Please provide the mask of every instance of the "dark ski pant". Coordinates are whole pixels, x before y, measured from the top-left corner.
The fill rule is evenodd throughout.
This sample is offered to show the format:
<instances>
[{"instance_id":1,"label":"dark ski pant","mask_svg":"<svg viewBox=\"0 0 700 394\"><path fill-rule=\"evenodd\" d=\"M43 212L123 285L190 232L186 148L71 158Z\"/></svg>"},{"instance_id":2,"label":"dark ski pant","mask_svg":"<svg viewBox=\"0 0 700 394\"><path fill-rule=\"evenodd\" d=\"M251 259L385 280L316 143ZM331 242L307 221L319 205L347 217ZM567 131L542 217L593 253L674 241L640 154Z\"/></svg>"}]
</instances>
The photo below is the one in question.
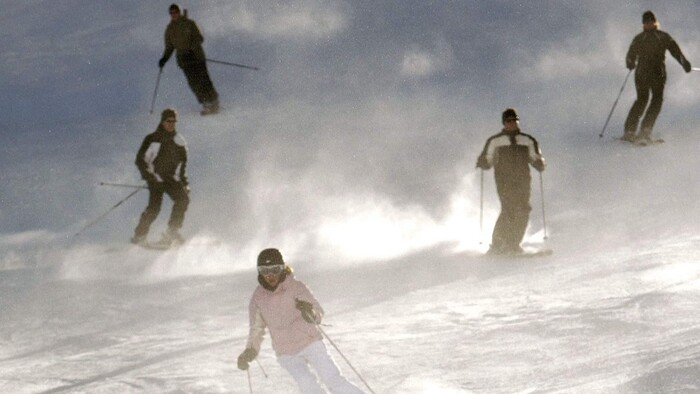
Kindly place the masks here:
<instances>
[{"instance_id":1,"label":"dark ski pant","mask_svg":"<svg viewBox=\"0 0 700 394\"><path fill-rule=\"evenodd\" d=\"M641 126L642 133L648 133L644 137L649 137L662 106L666 77L664 72L661 72L657 75L647 75L640 73L635 73L635 81L637 98L630 110L624 126L625 134L635 136L640 119L646 110ZM649 104L649 98L651 92L651 101Z\"/></svg>"},{"instance_id":2,"label":"dark ski pant","mask_svg":"<svg viewBox=\"0 0 700 394\"><path fill-rule=\"evenodd\" d=\"M529 201L530 199L530 187L529 182L527 184L511 185L496 185L501 203L501 211L494 228L491 248L498 251L518 251L523 238L529 221L529 215L531 208Z\"/></svg>"},{"instance_id":3,"label":"dark ski pant","mask_svg":"<svg viewBox=\"0 0 700 394\"><path fill-rule=\"evenodd\" d=\"M218 100L218 94L214 87L207 70L206 62L193 62L185 64L182 68L188 82L189 86L195 95L200 104L209 103Z\"/></svg>"},{"instance_id":4,"label":"dark ski pant","mask_svg":"<svg viewBox=\"0 0 700 394\"><path fill-rule=\"evenodd\" d=\"M174 202L168 224L168 228L176 230L181 228L184 220L184 216L190 201L186 188L181 182L164 182L162 183L149 183L149 201L147 206L141 215L139 223L135 230L135 237L145 237L148 233L151 225L158 215L161 208L164 193L167 193Z\"/></svg>"}]
</instances>

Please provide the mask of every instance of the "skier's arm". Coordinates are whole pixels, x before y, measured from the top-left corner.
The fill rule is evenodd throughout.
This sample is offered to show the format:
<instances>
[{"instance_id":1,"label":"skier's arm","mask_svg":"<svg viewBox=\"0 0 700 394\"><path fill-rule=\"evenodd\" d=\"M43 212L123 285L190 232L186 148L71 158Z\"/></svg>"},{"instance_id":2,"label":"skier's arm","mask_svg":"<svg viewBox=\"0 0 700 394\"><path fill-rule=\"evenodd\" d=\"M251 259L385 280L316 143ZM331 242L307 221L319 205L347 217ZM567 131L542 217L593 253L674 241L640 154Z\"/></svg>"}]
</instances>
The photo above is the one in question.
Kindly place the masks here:
<instances>
[{"instance_id":1,"label":"skier's arm","mask_svg":"<svg viewBox=\"0 0 700 394\"><path fill-rule=\"evenodd\" d=\"M145 154L149 147L152 142L150 136L144 138L141 146L136 155L135 164L141 175L143 179L148 182L152 182L156 181L155 176L148 171L148 164L145 160Z\"/></svg>"},{"instance_id":2,"label":"skier's arm","mask_svg":"<svg viewBox=\"0 0 700 394\"><path fill-rule=\"evenodd\" d=\"M186 147L187 146L183 147L183 159L181 163L179 177L184 186L186 186L189 184L186 172L187 163L188 159L188 151Z\"/></svg>"},{"instance_id":3,"label":"skier's arm","mask_svg":"<svg viewBox=\"0 0 700 394\"><path fill-rule=\"evenodd\" d=\"M667 47L672 56L680 63L686 73L690 72L692 68L691 64L683 54L680 48L674 39L669 35L668 40Z\"/></svg>"},{"instance_id":4,"label":"skier's arm","mask_svg":"<svg viewBox=\"0 0 700 394\"><path fill-rule=\"evenodd\" d=\"M630 45L630 46L626 55L626 66L629 70L633 70L636 66L638 55L638 37L635 37Z\"/></svg>"},{"instance_id":5,"label":"skier's arm","mask_svg":"<svg viewBox=\"0 0 700 394\"><path fill-rule=\"evenodd\" d=\"M190 40L191 49L195 49L197 46L202 44L204 40L203 36L200 31L197 25L194 21L190 20L192 27L192 34L190 38L191 42Z\"/></svg>"},{"instance_id":6,"label":"skier's arm","mask_svg":"<svg viewBox=\"0 0 700 394\"><path fill-rule=\"evenodd\" d=\"M170 38L169 29L166 29L166 30L164 34L164 51L160 60L159 61L159 66L162 67L168 60L171 56L175 49L174 44L173 46L172 41Z\"/></svg>"},{"instance_id":7,"label":"skier's arm","mask_svg":"<svg viewBox=\"0 0 700 394\"><path fill-rule=\"evenodd\" d=\"M250 323L249 334L247 343L246 348L251 348L258 352L259 352L265 334L266 324L257 306L252 299L249 308L249 317Z\"/></svg>"},{"instance_id":8,"label":"skier's arm","mask_svg":"<svg viewBox=\"0 0 700 394\"><path fill-rule=\"evenodd\" d=\"M295 298L296 306L302 313L306 310L310 314L312 319L316 324L320 323L324 315L324 311L320 304L308 287L302 283L298 282L300 286L295 293Z\"/></svg>"},{"instance_id":9,"label":"skier's arm","mask_svg":"<svg viewBox=\"0 0 700 394\"><path fill-rule=\"evenodd\" d=\"M492 165L492 157L489 156L489 152L490 144L491 140L489 139L486 143L480 155L477 160L476 167L481 169L486 170L490 169Z\"/></svg>"},{"instance_id":10,"label":"skier's arm","mask_svg":"<svg viewBox=\"0 0 700 394\"><path fill-rule=\"evenodd\" d=\"M531 138L531 142L528 146L530 160L530 164L538 171L540 172L544 171L546 165L545 160L542 154L537 141L533 138Z\"/></svg>"}]
</instances>

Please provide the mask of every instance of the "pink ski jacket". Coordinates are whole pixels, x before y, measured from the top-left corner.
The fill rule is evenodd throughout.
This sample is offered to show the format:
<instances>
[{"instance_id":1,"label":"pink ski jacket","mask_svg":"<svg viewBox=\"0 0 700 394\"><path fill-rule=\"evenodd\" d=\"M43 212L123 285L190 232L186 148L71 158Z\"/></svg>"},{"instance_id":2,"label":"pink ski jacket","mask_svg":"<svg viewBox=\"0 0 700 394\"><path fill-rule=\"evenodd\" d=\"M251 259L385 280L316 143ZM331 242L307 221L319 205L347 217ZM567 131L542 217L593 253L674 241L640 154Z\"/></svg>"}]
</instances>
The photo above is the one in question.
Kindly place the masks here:
<instances>
[{"instance_id":1,"label":"pink ski jacket","mask_svg":"<svg viewBox=\"0 0 700 394\"><path fill-rule=\"evenodd\" d=\"M249 306L250 329L248 338L247 347L252 348L259 352L261 344L264 338L265 328L269 329L273 349L277 356L284 355L295 355L315 341L322 340L322 335L315 325L307 322L303 319L301 313L295 306L295 298L312 303L319 322L323 315L323 311L320 305L306 285L295 279L290 269L284 279L273 292L259 285L253 293Z\"/></svg>"}]
</instances>

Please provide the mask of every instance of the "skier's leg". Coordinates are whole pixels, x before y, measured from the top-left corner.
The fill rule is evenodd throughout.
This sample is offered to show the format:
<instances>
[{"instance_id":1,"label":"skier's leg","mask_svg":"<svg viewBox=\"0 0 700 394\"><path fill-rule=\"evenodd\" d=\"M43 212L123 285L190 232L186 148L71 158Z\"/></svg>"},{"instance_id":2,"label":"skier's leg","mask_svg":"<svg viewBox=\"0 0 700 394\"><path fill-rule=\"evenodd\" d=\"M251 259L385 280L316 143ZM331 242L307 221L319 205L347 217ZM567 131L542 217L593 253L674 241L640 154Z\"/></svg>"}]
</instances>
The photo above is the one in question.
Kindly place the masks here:
<instances>
[{"instance_id":1,"label":"skier's leg","mask_svg":"<svg viewBox=\"0 0 700 394\"><path fill-rule=\"evenodd\" d=\"M499 245L501 253L517 253L521 251L520 244L522 241L528 222L531 209L529 202L530 194L530 179L528 178L516 183L511 182L506 186L501 187L498 194L501 198L501 212L494 231L499 241Z\"/></svg>"},{"instance_id":2,"label":"skier's leg","mask_svg":"<svg viewBox=\"0 0 700 394\"><path fill-rule=\"evenodd\" d=\"M363 392L357 387L348 381L341 373L338 367L328 352L327 349L322 341L316 341L301 352L305 355L307 360L317 373L321 380L331 393L336 394L362 394Z\"/></svg>"},{"instance_id":3,"label":"skier's leg","mask_svg":"<svg viewBox=\"0 0 700 394\"><path fill-rule=\"evenodd\" d=\"M508 238L508 230L511 226L512 214L512 203L509 197L509 188L504 184L500 184L497 180L497 190L501 207L501 209L493 230L491 246L489 252L492 253L499 254L505 252Z\"/></svg>"},{"instance_id":4,"label":"skier's leg","mask_svg":"<svg viewBox=\"0 0 700 394\"><path fill-rule=\"evenodd\" d=\"M532 208L527 204L522 204L518 210L515 214L512 222L511 235L509 243L509 249L514 252L518 252L521 251L520 244L523 239L528 225L529 219L529 214Z\"/></svg>"},{"instance_id":5,"label":"skier's leg","mask_svg":"<svg viewBox=\"0 0 700 394\"><path fill-rule=\"evenodd\" d=\"M176 231L181 228L184 220L185 213L188 207L190 201L189 196L184 185L178 182L168 184L166 191L174 203L172 209L168 224L168 228Z\"/></svg>"},{"instance_id":6,"label":"skier's leg","mask_svg":"<svg viewBox=\"0 0 700 394\"><path fill-rule=\"evenodd\" d=\"M641 125L642 130L640 137L646 138L650 138L656 120L660 112L662 106L665 83L665 78L656 78L650 86L652 98Z\"/></svg>"},{"instance_id":7,"label":"skier's leg","mask_svg":"<svg viewBox=\"0 0 700 394\"><path fill-rule=\"evenodd\" d=\"M164 192L163 188L161 184L151 184L149 187L149 201L147 206L141 215L139 223L134 232L134 239L137 240L145 238L149 231L151 224L157 217L160 211Z\"/></svg>"},{"instance_id":8,"label":"skier's leg","mask_svg":"<svg viewBox=\"0 0 700 394\"><path fill-rule=\"evenodd\" d=\"M639 74L635 74L635 82L637 97L629 112L624 125L624 132L625 134L623 138L631 141L635 136L640 119L647 105L649 98L649 85L643 80Z\"/></svg>"},{"instance_id":9,"label":"skier's leg","mask_svg":"<svg viewBox=\"0 0 700 394\"><path fill-rule=\"evenodd\" d=\"M214 102L218 105L218 93L214 88L207 70L206 62L199 63L194 63L188 66L188 81L191 88L197 97L200 103L211 106Z\"/></svg>"},{"instance_id":10,"label":"skier's leg","mask_svg":"<svg viewBox=\"0 0 700 394\"><path fill-rule=\"evenodd\" d=\"M201 92L200 85L200 79L199 75L197 71L196 63L191 63L186 66L182 68L188 82L188 84L194 95L196 96L198 103L202 104L205 102L205 98Z\"/></svg>"},{"instance_id":11,"label":"skier's leg","mask_svg":"<svg viewBox=\"0 0 700 394\"><path fill-rule=\"evenodd\" d=\"M205 62L201 64L200 75L200 85L206 102L212 103L216 102L218 106L218 93L214 87L209 74L206 63Z\"/></svg>"},{"instance_id":12,"label":"skier's leg","mask_svg":"<svg viewBox=\"0 0 700 394\"><path fill-rule=\"evenodd\" d=\"M300 353L296 355L285 355L279 356L277 360L282 367L287 370L297 383L298 386L301 393L321 394L325 394L325 390L320 385L315 374L310 370L306 360Z\"/></svg>"},{"instance_id":13,"label":"skier's leg","mask_svg":"<svg viewBox=\"0 0 700 394\"><path fill-rule=\"evenodd\" d=\"M492 253L502 253L505 248L507 236L506 235L506 231L509 226L509 218L507 213L502 206L501 211L493 229L491 246L489 251Z\"/></svg>"}]
</instances>

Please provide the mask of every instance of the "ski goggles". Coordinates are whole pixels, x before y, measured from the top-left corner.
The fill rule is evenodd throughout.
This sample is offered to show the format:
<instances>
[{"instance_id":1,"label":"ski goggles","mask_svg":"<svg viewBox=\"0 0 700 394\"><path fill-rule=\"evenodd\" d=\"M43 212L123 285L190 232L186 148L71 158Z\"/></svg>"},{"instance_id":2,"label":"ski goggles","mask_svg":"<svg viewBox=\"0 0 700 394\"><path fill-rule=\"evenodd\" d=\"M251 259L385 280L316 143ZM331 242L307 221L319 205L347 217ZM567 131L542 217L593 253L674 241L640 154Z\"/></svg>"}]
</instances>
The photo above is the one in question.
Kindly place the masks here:
<instances>
[{"instance_id":1,"label":"ski goggles","mask_svg":"<svg viewBox=\"0 0 700 394\"><path fill-rule=\"evenodd\" d=\"M259 274L264 276L267 275L274 275L281 274L284 270L285 266L283 265L271 265L269 266L260 266L257 268Z\"/></svg>"}]
</instances>

